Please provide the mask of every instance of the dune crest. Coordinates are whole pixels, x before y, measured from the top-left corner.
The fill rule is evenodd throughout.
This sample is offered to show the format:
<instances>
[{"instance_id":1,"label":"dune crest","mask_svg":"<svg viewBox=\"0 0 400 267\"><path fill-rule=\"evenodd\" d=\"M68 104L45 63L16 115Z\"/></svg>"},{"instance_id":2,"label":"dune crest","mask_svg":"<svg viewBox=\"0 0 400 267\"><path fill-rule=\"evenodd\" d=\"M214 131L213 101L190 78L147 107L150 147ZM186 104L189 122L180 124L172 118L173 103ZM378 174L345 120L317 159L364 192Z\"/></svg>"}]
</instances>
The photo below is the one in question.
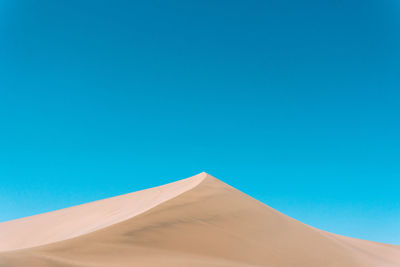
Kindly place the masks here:
<instances>
[{"instance_id":1,"label":"dune crest","mask_svg":"<svg viewBox=\"0 0 400 267\"><path fill-rule=\"evenodd\" d=\"M333 234L310 227L279 212L205 173L190 178L162 186L44 214L7 222L0 224L0 255L0 266L161 266L165 267L188 266L276 266L289 267L336 266L345 267L362 266L391 267L400 266L400 247L345 237Z\"/></svg>"},{"instance_id":2,"label":"dune crest","mask_svg":"<svg viewBox=\"0 0 400 267\"><path fill-rule=\"evenodd\" d=\"M0 251L14 250L48 244L86 234L111 225L125 220L144 212L194 187L206 177L205 172L192 177L175 182L160 186L131 193L59 210L2 223L0 223Z\"/></svg>"}]
</instances>

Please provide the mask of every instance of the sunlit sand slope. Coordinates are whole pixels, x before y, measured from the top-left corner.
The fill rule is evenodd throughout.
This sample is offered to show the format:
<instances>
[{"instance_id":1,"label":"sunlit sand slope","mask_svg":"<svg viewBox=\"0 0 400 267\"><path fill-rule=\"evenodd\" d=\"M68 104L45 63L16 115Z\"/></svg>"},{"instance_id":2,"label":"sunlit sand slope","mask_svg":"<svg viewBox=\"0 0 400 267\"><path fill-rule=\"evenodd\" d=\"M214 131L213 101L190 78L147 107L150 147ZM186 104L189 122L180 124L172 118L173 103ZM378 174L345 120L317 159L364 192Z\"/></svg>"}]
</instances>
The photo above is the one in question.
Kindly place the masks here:
<instances>
[{"instance_id":1,"label":"sunlit sand slope","mask_svg":"<svg viewBox=\"0 0 400 267\"><path fill-rule=\"evenodd\" d=\"M365 266L388 267L400 266L400 247L339 236L310 227L286 216L205 173L191 178L160 187L50 213L41 215L40 219L32 217L0 224L0 246L3 251L0 255L0 266L154 266L173 267L182 266L270 266L305 267L336 266L341 267ZM62 216L68 216L68 221L63 220Z\"/></svg>"},{"instance_id":2,"label":"sunlit sand slope","mask_svg":"<svg viewBox=\"0 0 400 267\"><path fill-rule=\"evenodd\" d=\"M0 252L6 250L11 250L36 246L55 242L86 234L128 219L154 207L194 187L204 178L205 174L200 174L189 178L161 186L115 197L68 208L12 221L0 223Z\"/></svg>"}]
</instances>

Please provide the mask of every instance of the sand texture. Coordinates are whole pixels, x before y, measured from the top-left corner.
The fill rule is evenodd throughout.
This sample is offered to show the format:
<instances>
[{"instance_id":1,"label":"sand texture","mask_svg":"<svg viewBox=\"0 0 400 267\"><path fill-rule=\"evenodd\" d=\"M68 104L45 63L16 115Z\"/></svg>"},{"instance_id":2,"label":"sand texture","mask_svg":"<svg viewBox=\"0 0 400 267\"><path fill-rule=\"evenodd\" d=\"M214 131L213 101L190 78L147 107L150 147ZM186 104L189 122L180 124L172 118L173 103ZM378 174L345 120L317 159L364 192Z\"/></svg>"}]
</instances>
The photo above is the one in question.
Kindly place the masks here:
<instances>
[{"instance_id":1,"label":"sand texture","mask_svg":"<svg viewBox=\"0 0 400 267\"><path fill-rule=\"evenodd\" d=\"M0 223L0 267L10 266L38 266L93 267L97 266L180 267L213 266L252 267L260 266L281 267L319 267L323 266L352 267L362 266L391 267L400 266L400 247L336 235L308 226L277 211L205 173L190 178L162 186L56 211L7 222Z\"/></svg>"}]
</instances>

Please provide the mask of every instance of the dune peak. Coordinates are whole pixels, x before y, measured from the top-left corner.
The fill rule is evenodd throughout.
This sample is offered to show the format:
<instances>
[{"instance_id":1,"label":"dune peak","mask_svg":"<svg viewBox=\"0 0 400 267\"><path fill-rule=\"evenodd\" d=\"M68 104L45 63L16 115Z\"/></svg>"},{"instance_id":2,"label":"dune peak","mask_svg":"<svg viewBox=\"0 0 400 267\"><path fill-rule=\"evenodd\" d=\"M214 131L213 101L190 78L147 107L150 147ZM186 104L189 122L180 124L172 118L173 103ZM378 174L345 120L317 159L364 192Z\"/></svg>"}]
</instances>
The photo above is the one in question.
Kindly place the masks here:
<instances>
[{"instance_id":1,"label":"dune peak","mask_svg":"<svg viewBox=\"0 0 400 267\"><path fill-rule=\"evenodd\" d=\"M336 266L345 267L393 267L400 266L400 247L341 236L313 228L287 216L245 194L205 172L203 172L188 178L160 186L64 209L7 222L0 223L0 266L31 266L35 267L56 266L82 267L87 266L161 266L165 267L188 266L201 267L205 266L218 267L224 266L249 267L271 266L282 267Z\"/></svg>"}]
</instances>

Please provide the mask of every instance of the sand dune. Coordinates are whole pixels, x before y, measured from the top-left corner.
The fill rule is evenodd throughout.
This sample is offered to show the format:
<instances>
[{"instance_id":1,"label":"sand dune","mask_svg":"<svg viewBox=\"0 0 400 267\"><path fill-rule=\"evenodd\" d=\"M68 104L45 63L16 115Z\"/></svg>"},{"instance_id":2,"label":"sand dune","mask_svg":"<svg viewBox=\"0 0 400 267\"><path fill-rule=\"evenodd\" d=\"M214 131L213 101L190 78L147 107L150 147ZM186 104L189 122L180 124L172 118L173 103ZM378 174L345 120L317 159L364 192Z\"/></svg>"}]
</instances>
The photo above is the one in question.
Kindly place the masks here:
<instances>
[{"instance_id":1,"label":"sand dune","mask_svg":"<svg viewBox=\"0 0 400 267\"><path fill-rule=\"evenodd\" d=\"M163 186L116 197L22 219L0 223L0 266L144 266L182 267L193 266L253 266L289 267L336 266L365 266L388 267L400 266L400 247L340 236L316 229L290 218L207 174L203 173L193 177Z\"/></svg>"}]
</instances>

